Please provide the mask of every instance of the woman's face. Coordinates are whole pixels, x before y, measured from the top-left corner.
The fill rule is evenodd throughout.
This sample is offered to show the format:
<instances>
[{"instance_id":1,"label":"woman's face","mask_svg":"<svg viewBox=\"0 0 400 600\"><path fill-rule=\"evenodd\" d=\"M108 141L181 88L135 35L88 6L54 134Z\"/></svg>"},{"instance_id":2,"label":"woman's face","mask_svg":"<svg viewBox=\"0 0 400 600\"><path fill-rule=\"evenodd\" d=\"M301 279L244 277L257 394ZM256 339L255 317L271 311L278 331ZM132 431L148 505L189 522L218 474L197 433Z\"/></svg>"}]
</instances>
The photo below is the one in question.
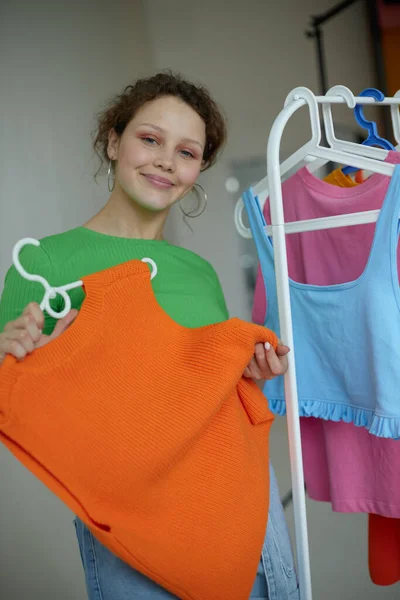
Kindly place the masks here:
<instances>
[{"instance_id":1,"label":"woman's face","mask_svg":"<svg viewBox=\"0 0 400 600\"><path fill-rule=\"evenodd\" d=\"M202 164L206 138L204 121L192 108L182 101L172 96L166 96L147 103L134 116L119 139L114 130L110 131L108 151L110 159L116 160L115 181L114 193L122 190L137 204L150 211L158 212L169 208L189 192L199 175Z\"/></svg>"}]
</instances>

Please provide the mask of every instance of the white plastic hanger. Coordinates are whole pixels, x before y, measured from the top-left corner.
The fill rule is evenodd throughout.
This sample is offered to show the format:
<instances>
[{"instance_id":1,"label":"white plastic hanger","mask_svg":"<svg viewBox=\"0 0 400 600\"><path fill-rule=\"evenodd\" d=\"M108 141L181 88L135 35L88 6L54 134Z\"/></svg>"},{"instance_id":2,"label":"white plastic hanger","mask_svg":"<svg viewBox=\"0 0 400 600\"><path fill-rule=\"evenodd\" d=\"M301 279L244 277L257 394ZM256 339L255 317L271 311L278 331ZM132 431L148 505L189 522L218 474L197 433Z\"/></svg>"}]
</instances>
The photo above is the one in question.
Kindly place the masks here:
<instances>
[{"instance_id":1,"label":"white plastic hanger","mask_svg":"<svg viewBox=\"0 0 400 600\"><path fill-rule=\"evenodd\" d=\"M361 145L356 143L338 139L335 135L332 114L332 105L327 103L322 105L325 132L325 136L328 144L331 148L351 152L356 155L360 155L379 160L385 160L388 155L388 151L384 149L371 146ZM348 87L341 85L336 85L329 89L326 96L338 96L343 98L350 109L354 109L356 105L356 100L354 95ZM394 104L392 108L398 109Z\"/></svg>"},{"instance_id":2,"label":"white plastic hanger","mask_svg":"<svg viewBox=\"0 0 400 600\"><path fill-rule=\"evenodd\" d=\"M280 173L285 174L288 170L298 169L306 157L313 157L361 168L365 168L374 172L389 176L393 174L394 166L366 157L364 152L362 155L356 155L331 148L324 147L320 145L321 139L321 129L317 101L330 102L329 97L316 97L307 87L298 87L289 94L285 102L285 107L290 108L291 103L293 111L297 110L297 106L293 106L295 101L302 101L302 104L307 104L309 109L312 134L312 139L286 160L280 169ZM254 191L255 195L263 197L265 192L264 178L261 182L254 187ZM270 142L273 146L275 138L270 136ZM357 98L356 100L362 100L365 98ZM361 149L365 146L358 145Z\"/></svg>"},{"instance_id":3,"label":"white plastic hanger","mask_svg":"<svg viewBox=\"0 0 400 600\"><path fill-rule=\"evenodd\" d=\"M393 174L394 166L389 163L379 162L379 157L382 161L387 155L386 151L336 139L330 122L332 115L325 111L328 124L328 135L334 147L324 147L320 145L321 139L321 128L318 107L318 102L323 103L323 109L332 102L337 103L346 102L351 106L357 102L364 104L369 104L373 103L382 104L391 103L392 115L397 111L400 132L400 120L398 104L390 102L391 99L386 99L382 103L378 103L372 98L363 97L357 98L345 86L335 86L340 93L333 96L317 97L307 87L298 87L289 94L285 101L285 107L292 106L293 112L303 105L308 103L312 133L312 139L299 149L279 166L279 178L296 172L308 162L311 173L327 162L331 161L367 170L389 176ZM316 229L329 228L345 225L358 224L362 222L375 222L380 211L366 211L369 215L369 221L359 221L365 218L366 213L353 213L349 215L342 215L322 219L316 219L285 224L285 233L294 233ZM240 197L235 206L234 218L236 227L240 235L245 238L252 238L251 230L243 224L243 201ZM261 209L263 209L266 200L269 195L269 177L267 174L253 189L254 195L258 197ZM354 145L357 149L357 154L337 149L337 144L353 150ZM271 228L267 226L267 233L271 235ZM296 100L302 104L293 104Z\"/></svg>"},{"instance_id":4,"label":"white plastic hanger","mask_svg":"<svg viewBox=\"0 0 400 600\"><path fill-rule=\"evenodd\" d=\"M301 106L306 103L309 109L312 132L312 139L285 161L286 168L291 169L300 164L306 155L356 167L360 169L364 169L387 176L392 176L395 165L373 159L360 155L356 155L331 148L325 148L320 145L321 137L321 129L317 102L329 102L331 97L316 97L308 88L300 87L292 91L288 96L285 103L287 110L282 111L276 120L271 131L268 144L267 159L270 190L270 201L271 219L274 212L273 225L285 224L285 233L292 233L360 224L376 222L380 210L367 211L317 219L313 219L284 224L282 198L282 192L279 168L279 148L282 133L276 134L282 122L289 120L290 116ZM264 196L263 181L254 188L254 194ZM274 188L276 202L272 202L271 197L272 184ZM273 174L274 181L271 185L271 173ZM271 155L276 156L271 163ZM357 102L364 99L364 98L356 98Z\"/></svg>"},{"instance_id":5,"label":"white plastic hanger","mask_svg":"<svg viewBox=\"0 0 400 600\"><path fill-rule=\"evenodd\" d=\"M345 140L341 140L336 137L334 129L332 113L332 103L323 103L322 108L325 137L327 143L331 148L378 160L385 161L389 154L389 151L385 149L371 146L363 145ZM354 109L356 105L356 99L352 91L347 87L343 85L337 85L332 87L327 91L326 96L337 96L343 99L349 109ZM400 115L398 105L392 103L391 108L392 121L394 136L397 144L399 144L396 150L400 150ZM308 168L310 172L314 172L329 161L321 159L315 159ZM399 90L393 98L400 97L400 92Z\"/></svg>"},{"instance_id":6,"label":"white plastic hanger","mask_svg":"<svg viewBox=\"0 0 400 600\"><path fill-rule=\"evenodd\" d=\"M39 247L41 242L33 238L23 238L14 245L12 253L13 264L20 275L25 279L29 281L34 281L42 284L45 289L45 293L40 305L41 311L45 310L51 316L56 319L60 319L66 316L71 309L71 301L67 291L79 287L83 286L83 281L80 280L66 285L53 287L48 283L46 279L39 275L28 273L22 266L19 259L19 255L23 247L29 244ZM55 298L58 294L63 298L65 306L60 312L54 311L50 305L50 300ZM149 264L152 267L151 280L157 275L157 265L151 258L142 258L141 261Z\"/></svg>"}]
</instances>

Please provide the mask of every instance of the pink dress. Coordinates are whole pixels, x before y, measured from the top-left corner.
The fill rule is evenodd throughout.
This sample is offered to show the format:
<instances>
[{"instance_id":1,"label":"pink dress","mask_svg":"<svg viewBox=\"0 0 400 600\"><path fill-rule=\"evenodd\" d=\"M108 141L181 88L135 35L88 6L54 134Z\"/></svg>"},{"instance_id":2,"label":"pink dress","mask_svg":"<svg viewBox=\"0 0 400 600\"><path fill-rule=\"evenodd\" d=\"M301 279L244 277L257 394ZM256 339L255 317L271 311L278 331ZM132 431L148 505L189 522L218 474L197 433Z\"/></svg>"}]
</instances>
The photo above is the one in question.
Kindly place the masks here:
<instances>
[{"instance_id":1,"label":"pink dress","mask_svg":"<svg viewBox=\"0 0 400 600\"><path fill-rule=\"evenodd\" d=\"M314 500L331 502L334 511L375 513L387 517L400 518L400 440L390 440L371 435L363 428L347 423L326 421L310 417L301 419L301 427L305 478L308 495ZM295 234L291 234L286 237L290 278L300 283L327 285L342 283L358 278L364 269L369 254L375 227L375 223ZM377 209L381 207L391 178L375 174L357 187L338 187L315 177L304 167L282 185L285 222ZM263 324L266 311L266 295L261 273L259 268L256 286L253 311L253 321ZM400 153L390 152L386 161L392 163L400 163ZM269 200L263 209L266 220L270 224ZM398 247L398 264L400 264L400 251Z\"/></svg>"}]
</instances>

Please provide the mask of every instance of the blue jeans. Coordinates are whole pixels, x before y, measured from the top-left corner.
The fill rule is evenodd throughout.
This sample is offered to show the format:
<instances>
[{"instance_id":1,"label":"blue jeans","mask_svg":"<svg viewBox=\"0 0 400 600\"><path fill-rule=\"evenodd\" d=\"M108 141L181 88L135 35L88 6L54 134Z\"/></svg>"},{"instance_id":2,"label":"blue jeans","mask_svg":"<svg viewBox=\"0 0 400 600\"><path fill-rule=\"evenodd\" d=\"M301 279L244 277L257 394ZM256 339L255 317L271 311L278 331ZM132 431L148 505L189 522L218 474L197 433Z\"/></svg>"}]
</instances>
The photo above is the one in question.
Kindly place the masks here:
<instances>
[{"instance_id":1,"label":"blue jeans","mask_svg":"<svg viewBox=\"0 0 400 600\"><path fill-rule=\"evenodd\" d=\"M81 556L84 569L89 600L172 600L176 597L122 561L96 539L82 521L76 518L75 524ZM275 474L271 465L270 472L270 504L267 531L253 588L250 598L254 600L299 600L298 586L291 546L276 479Z\"/></svg>"}]
</instances>

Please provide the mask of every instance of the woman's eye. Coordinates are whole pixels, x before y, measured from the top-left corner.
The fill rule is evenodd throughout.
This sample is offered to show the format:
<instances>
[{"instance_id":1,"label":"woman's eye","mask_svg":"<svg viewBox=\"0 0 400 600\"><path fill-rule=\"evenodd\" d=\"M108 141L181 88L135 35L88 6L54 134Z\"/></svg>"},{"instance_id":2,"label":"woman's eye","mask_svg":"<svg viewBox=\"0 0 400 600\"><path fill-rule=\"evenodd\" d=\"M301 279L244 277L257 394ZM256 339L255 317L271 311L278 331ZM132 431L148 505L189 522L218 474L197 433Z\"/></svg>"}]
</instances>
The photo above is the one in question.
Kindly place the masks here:
<instances>
[{"instance_id":1,"label":"woman's eye","mask_svg":"<svg viewBox=\"0 0 400 600\"><path fill-rule=\"evenodd\" d=\"M155 138L147 137L143 137L142 140L151 145L153 145L157 143L157 140L153 139Z\"/></svg>"},{"instance_id":2,"label":"woman's eye","mask_svg":"<svg viewBox=\"0 0 400 600\"><path fill-rule=\"evenodd\" d=\"M185 150L181 150L181 155L182 153L184 157L193 158L194 158L194 155L189 151Z\"/></svg>"}]
</instances>

